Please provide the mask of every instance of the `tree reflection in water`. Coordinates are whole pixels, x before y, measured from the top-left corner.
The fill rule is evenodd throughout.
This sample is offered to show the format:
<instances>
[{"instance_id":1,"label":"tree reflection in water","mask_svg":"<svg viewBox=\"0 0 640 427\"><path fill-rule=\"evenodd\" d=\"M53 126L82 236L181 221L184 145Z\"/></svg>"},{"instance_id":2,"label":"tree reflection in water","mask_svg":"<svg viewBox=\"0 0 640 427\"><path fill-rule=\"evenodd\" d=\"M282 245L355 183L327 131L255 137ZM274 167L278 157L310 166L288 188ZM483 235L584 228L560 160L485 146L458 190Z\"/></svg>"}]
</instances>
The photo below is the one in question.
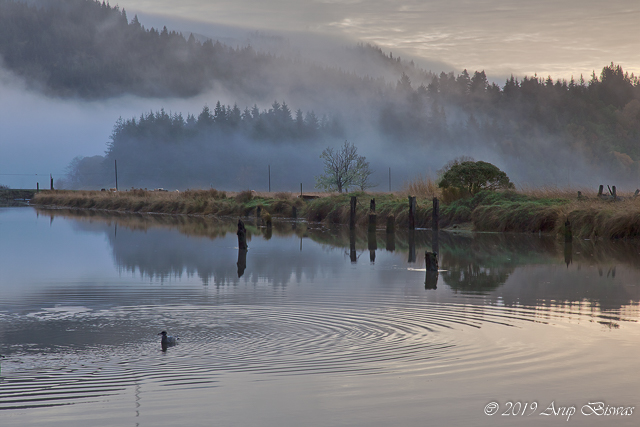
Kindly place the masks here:
<instances>
[{"instance_id":1,"label":"tree reflection in water","mask_svg":"<svg viewBox=\"0 0 640 427\"><path fill-rule=\"evenodd\" d=\"M419 267L424 260L415 256L429 250L438 253L440 276L425 278L426 289L437 289L438 281L456 292L474 294L494 294L505 285L518 268L532 269L536 266L563 265L572 272L594 267L597 276L607 280L616 279L617 264L637 270L640 265L639 243L577 240L566 244L560 239L550 235L453 232L422 230L399 230L389 234L382 230L367 232L366 228L351 230L347 227L308 223L300 221L276 221L268 228L247 221L247 242L256 237L266 242L275 237L297 236L300 240L299 266L275 261L271 255L254 253L247 267L247 253L235 252L223 251L213 256L211 240L228 239L235 248L236 219L225 220L197 217L158 215L139 215L104 213L93 211L40 210L39 214L70 217L77 220L73 226L88 231L105 233L113 249L114 258L120 267L153 278L198 274L205 285L211 281L218 286L233 283L250 272L249 280L254 281L263 276L284 286L294 277L304 274L312 277L320 272L323 262L302 250L302 239L310 239L324 247L344 249L345 256L354 264L363 253L368 252L370 262L378 262L377 251L405 253L400 258ZM590 284L582 280L565 280L562 285L549 288L536 283L525 286L530 275L524 275L518 295L500 295L504 303L528 301L535 305L537 300L551 298L558 301L595 301L614 308L636 298L632 289L622 289L613 300L609 289L604 289L601 282ZM385 248L378 248L378 238L385 239Z\"/></svg>"}]
</instances>

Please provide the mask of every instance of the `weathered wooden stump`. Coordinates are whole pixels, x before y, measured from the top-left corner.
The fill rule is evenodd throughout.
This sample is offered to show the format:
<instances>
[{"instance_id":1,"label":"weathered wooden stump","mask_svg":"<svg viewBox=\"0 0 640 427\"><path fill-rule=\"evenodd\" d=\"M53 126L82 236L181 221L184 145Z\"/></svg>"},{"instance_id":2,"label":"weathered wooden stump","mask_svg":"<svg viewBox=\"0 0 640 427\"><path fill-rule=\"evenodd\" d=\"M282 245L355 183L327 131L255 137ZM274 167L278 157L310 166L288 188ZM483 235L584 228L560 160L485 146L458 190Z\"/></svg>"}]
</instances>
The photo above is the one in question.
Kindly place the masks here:
<instances>
[{"instance_id":1,"label":"weathered wooden stump","mask_svg":"<svg viewBox=\"0 0 640 427\"><path fill-rule=\"evenodd\" d=\"M239 249L243 250L247 250L248 248L246 240L246 235L247 231L245 227L243 222L239 219L238 222L238 228L237 232L238 240L238 245Z\"/></svg>"},{"instance_id":2,"label":"weathered wooden stump","mask_svg":"<svg viewBox=\"0 0 640 427\"><path fill-rule=\"evenodd\" d=\"M377 226L377 217L375 213L370 213L369 216L368 232L371 233L371 232L375 233Z\"/></svg>"},{"instance_id":3,"label":"weathered wooden stump","mask_svg":"<svg viewBox=\"0 0 640 427\"><path fill-rule=\"evenodd\" d=\"M599 185L599 189L598 192L597 197L602 197L603 195L604 186L603 185Z\"/></svg>"},{"instance_id":4,"label":"weathered wooden stump","mask_svg":"<svg viewBox=\"0 0 640 427\"><path fill-rule=\"evenodd\" d=\"M433 252L425 252L425 266L427 271L436 272L438 271L438 260L437 253Z\"/></svg>"},{"instance_id":5,"label":"weathered wooden stump","mask_svg":"<svg viewBox=\"0 0 640 427\"><path fill-rule=\"evenodd\" d=\"M389 215L387 218L386 232L387 234L394 233L395 231L395 216L393 215Z\"/></svg>"},{"instance_id":6,"label":"weathered wooden stump","mask_svg":"<svg viewBox=\"0 0 640 427\"><path fill-rule=\"evenodd\" d=\"M370 200L370 213L375 213L376 209L375 204L375 198L374 198Z\"/></svg>"}]
</instances>

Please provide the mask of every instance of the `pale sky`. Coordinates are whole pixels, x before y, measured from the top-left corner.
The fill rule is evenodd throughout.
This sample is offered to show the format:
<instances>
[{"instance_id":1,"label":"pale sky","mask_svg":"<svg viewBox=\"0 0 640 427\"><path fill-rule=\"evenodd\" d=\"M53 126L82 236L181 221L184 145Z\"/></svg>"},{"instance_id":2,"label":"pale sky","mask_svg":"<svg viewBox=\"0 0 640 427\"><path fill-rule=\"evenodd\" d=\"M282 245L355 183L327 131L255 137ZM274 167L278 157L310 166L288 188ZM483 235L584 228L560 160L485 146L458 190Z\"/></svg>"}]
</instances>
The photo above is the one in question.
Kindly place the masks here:
<instances>
[{"instance_id":1,"label":"pale sky","mask_svg":"<svg viewBox=\"0 0 640 427\"><path fill-rule=\"evenodd\" d=\"M134 12L153 13L213 23L275 31L291 30L338 35L354 40L376 43L385 50L450 64L453 70L484 70L491 76L517 75L551 75L554 79L584 76L587 81L594 69L598 75L603 67L613 62L636 74L640 73L640 1L636 0L418 0L156 0L121 0L118 4L126 9L131 17Z\"/></svg>"}]
</instances>

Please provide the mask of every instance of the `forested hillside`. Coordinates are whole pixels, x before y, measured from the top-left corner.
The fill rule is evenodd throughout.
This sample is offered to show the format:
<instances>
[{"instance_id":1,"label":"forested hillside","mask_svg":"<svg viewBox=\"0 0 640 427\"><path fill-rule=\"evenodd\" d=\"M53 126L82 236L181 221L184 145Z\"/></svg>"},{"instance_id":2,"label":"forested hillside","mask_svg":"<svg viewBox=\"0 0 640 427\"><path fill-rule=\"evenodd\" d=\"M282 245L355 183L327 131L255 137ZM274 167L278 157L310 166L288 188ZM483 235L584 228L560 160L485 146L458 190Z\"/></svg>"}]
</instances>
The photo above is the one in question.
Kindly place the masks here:
<instances>
[{"instance_id":1,"label":"forested hillside","mask_svg":"<svg viewBox=\"0 0 640 427\"><path fill-rule=\"evenodd\" d=\"M240 185L255 186L251 178L264 168L265 156L288 167L287 182L299 182L311 175L323 146L340 144L346 139L358 146L377 170L400 166L406 174L433 171L460 154L497 163L518 184L591 185L603 181L637 188L640 177L640 80L613 63L589 76L566 80L535 76L511 77L499 84L489 79L485 71L435 74L364 43L350 48L353 60L382 67L392 80L326 67L313 62L255 51L251 46L230 47L214 41L201 42L165 28L159 30L145 28L136 17L129 18L123 9L93 0L53 0L24 3L13 0L0 0L0 56L4 67L50 96L98 99L129 94L147 97L188 97L202 93L223 94L235 106L220 104L212 111L207 107L195 117L190 111L165 113L159 100L158 113L143 113L139 119L121 119L115 126L104 155L75 159L70 166L69 183L76 187L112 186L112 162L117 159L123 174L130 164L126 186L171 187ZM218 165L217 173L210 167L213 157Z\"/></svg>"},{"instance_id":2,"label":"forested hillside","mask_svg":"<svg viewBox=\"0 0 640 427\"><path fill-rule=\"evenodd\" d=\"M357 76L341 71L255 51L251 46L230 47L213 40L197 41L193 34L184 35L167 29L144 28L136 16L129 20L125 10L107 3L93 0L51 0L26 3L15 0L0 0L0 56L5 67L33 83L40 85L46 93L56 96L77 96L90 99L130 94L155 97L187 97L200 93L218 83L223 84L227 90L240 92L260 100L274 88L291 87L304 87L306 91L322 90L307 83L319 80L330 83L331 90L352 92L371 89L376 83L370 78Z\"/></svg>"}]
</instances>

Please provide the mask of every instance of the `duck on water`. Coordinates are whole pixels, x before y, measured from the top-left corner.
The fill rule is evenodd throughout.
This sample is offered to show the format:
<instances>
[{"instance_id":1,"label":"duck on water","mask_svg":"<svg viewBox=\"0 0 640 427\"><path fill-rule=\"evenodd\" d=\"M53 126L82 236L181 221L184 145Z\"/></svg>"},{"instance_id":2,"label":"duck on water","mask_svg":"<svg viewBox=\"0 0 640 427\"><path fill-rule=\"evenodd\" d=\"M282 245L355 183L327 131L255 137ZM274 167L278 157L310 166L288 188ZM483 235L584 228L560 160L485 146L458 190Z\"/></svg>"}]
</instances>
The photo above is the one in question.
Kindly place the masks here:
<instances>
[{"instance_id":1,"label":"duck on water","mask_svg":"<svg viewBox=\"0 0 640 427\"><path fill-rule=\"evenodd\" d=\"M177 338L172 336L168 336L166 331L162 331L157 335L162 335L161 342L161 346L163 351L166 351L168 347L169 347L173 346L177 344Z\"/></svg>"}]
</instances>

